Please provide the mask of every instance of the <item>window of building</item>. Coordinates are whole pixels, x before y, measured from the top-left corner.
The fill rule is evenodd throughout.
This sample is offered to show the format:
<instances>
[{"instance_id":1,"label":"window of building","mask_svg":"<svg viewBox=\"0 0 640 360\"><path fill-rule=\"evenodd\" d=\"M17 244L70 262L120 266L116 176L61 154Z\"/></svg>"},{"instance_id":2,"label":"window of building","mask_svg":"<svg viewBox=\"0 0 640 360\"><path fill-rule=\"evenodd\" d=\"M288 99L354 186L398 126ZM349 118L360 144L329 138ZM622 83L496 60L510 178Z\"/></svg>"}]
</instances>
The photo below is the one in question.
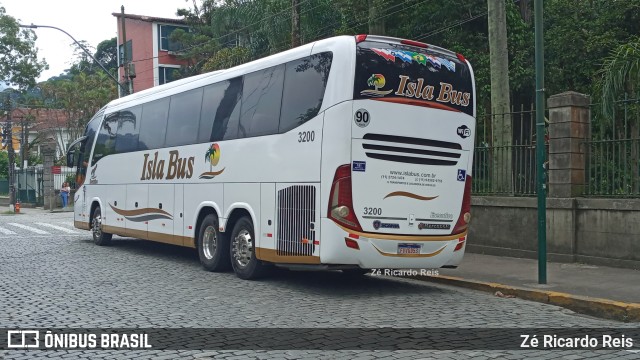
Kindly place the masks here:
<instances>
[{"instance_id":1,"label":"window of building","mask_svg":"<svg viewBox=\"0 0 640 360\"><path fill-rule=\"evenodd\" d=\"M92 165L96 164L101 159L104 157L115 153L115 147L118 122L118 113L116 112L107 115L101 125L94 150Z\"/></svg>"},{"instance_id":2,"label":"window of building","mask_svg":"<svg viewBox=\"0 0 640 360\"><path fill-rule=\"evenodd\" d=\"M198 129L202 104L203 88L192 90L171 96L170 106L165 145L164 147L177 146L196 143L198 136Z\"/></svg>"},{"instance_id":3,"label":"window of building","mask_svg":"<svg viewBox=\"0 0 640 360\"><path fill-rule=\"evenodd\" d=\"M233 139L237 137L242 94L242 77L232 79L204 87L204 96L201 119L199 129L198 142L203 142Z\"/></svg>"},{"instance_id":4,"label":"window of building","mask_svg":"<svg viewBox=\"0 0 640 360\"><path fill-rule=\"evenodd\" d=\"M252 137L273 134L278 132L284 77L284 65L280 65L252 73L244 76L244 80L240 121L238 137Z\"/></svg>"},{"instance_id":5,"label":"window of building","mask_svg":"<svg viewBox=\"0 0 640 360\"><path fill-rule=\"evenodd\" d=\"M332 53L326 52L301 59L289 62L286 65L281 115L279 128L279 132L283 133L303 124L317 115L322 104L332 60Z\"/></svg>"},{"instance_id":6,"label":"window of building","mask_svg":"<svg viewBox=\"0 0 640 360\"><path fill-rule=\"evenodd\" d=\"M159 66L159 85L160 85L171 82L171 81L175 80L176 75L178 75L173 72L177 72L179 68L177 67L171 67Z\"/></svg>"},{"instance_id":7,"label":"window of building","mask_svg":"<svg viewBox=\"0 0 640 360\"><path fill-rule=\"evenodd\" d=\"M171 35L175 30L180 29L186 32L190 31L188 27L171 25L158 25L159 43L159 49L166 51L178 51L183 48L183 44L179 42L175 42L170 40Z\"/></svg>"},{"instance_id":8,"label":"window of building","mask_svg":"<svg viewBox=\"0 0 640 360\"><path fill-rule=\"evenodd\" d=\"M164 147L165 136L169 109L170 98L167 97L147 103L143 105L138 146L138 150L149 150Z\"/></svg>"},{"instance_id":9,"label":"window of building","mask_svg":"<svg viewBox=\"0 0 640 360\"><path fill-rule=\"evenodd\" d=\"M141 106L137 106L129 109L119 111L118 120L117 139L116 137L115 149L116 153L123 153L137 151L138 147L138 142L140 123Z\"/></svg>"}]
</instances>

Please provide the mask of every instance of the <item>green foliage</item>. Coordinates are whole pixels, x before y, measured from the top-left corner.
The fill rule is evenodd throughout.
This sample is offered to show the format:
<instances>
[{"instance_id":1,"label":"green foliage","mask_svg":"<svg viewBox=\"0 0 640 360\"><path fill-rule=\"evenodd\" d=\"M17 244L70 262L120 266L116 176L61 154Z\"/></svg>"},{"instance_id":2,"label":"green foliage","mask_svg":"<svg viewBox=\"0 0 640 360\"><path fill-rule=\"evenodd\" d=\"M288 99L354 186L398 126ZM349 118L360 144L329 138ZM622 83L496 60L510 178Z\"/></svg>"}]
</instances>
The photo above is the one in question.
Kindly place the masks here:
<instances>
[{"instance_id":1,"label":"green foliage","mask_svg":"<svg viewBox=\"0 0 640 360\"><path fill-rule=\"evenodd\" d=\"M545 69L547 94L551 95L570 90L588 94L596 94L597 86L594 81L604 59L612 50L629 41L631 36L640 34L640 0L611 1L607 0L557 0L545 2Z\"/></svg>"},{"instance_id":2,"label":"green foliage","mask_svg":"<svg viewBox=\"0 0 640 360\"><path fill-rule=\"evenodd\" d=\"M8 153L5 151L0 151L0 179L7 179L8 177L8 163L9 165L8 158Z\"/></svg>"},{"instance_id":3,"label":"green foliage","mask_svg":"<svg viewBox=\"0 0 640 360\"><path fill-rule=\"evenodd\" d=\"M67 120L64 124L55 125L49 130L55 132L68 131L70 139L75 139L82 136L87 123L97 111L110 101L117 98L117 90L116 85L111 78L102 71L91 74L81 72L76 75L72 75L70 79L51 80L40 84L43 96L43 105L50 108L63 109L66 114ZM59 143L58 145L63 152L66 152L67 143Z\"/></svg>"},{"instance_id":4,"label":"green foliage","mask_svg":"<svg viewBox=\"0 0 640 360\"><path fill-rule=\"evenodd\" d=\"M627 43L625 43L612 50L610 54L604 59L604 63L598 74L598 81L596 84L603 108L604 114L613 114L615 102L625 93L630 94L634 94L640 87L640 37L635 36Z\"/></svg>"},{"instance_id":5,"label":"green foliage","mask_svg":"<svg viewBox=\"0 0 640 360\"><path fill-rule=\"evenodd\" d=\"M21 29L18 25L16 19L6 14L6 9L0 5L0 81L15 85L22 89L35 85L35 81L42 71L47 68L46 62L38 60L35 44L36 37L34 32L29 29Z\"/></svg>"}]
</instances>

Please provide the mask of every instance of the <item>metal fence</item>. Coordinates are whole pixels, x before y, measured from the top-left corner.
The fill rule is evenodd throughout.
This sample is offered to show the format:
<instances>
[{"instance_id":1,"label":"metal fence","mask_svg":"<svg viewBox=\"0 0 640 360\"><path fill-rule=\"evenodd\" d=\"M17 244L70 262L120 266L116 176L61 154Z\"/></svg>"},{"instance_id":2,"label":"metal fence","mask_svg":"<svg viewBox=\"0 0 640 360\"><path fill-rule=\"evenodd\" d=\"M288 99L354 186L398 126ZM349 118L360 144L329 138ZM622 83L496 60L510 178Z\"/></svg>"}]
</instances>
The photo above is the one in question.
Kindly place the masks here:
<instances>
[{"instance_id":1,"label":"metal fence","mask_svg":"<svg viewBox=\"0 0 640 360\"><path fill-rule=\"evenodd\" d=\"M16 199L23 203L28 203L40 206L44 205L44 190L43 167L32 167L30 168L16 170L15 175L15 179ZM54 190L59 191L64 182L69 182L71 189L75 189L75 172L72 168L60 167L53 167Z\"/></svg>"},{"instance_id":2,"label":"metal fence","mask_svg":"<svg viewBox=\"0 0 640 360\"><path fill-rule=\"evenodd\" d=\"M536 146L535 109L534 104L519 105L517 111L513 108L511 113L499 114L489 114L478 116L477 122L476 141L474 152L472 193L478 195L534 196L536 192Z\"/></svg>"},{"instance_id":3,"label":"metal fence","mask_svg":"<svg viewBox=\"0 0 640 360\"><path fill-rule=\"evenodd\" d=\"M586 183L584 196L631 197L640 197L640 94L636 94L632 99L626 94L624 99L617 101L605 111L601 104L591 104L591 120L590 132L587 136L589 140L585 141L586 167L585 176Z\"/></svg>"}]
</instances>

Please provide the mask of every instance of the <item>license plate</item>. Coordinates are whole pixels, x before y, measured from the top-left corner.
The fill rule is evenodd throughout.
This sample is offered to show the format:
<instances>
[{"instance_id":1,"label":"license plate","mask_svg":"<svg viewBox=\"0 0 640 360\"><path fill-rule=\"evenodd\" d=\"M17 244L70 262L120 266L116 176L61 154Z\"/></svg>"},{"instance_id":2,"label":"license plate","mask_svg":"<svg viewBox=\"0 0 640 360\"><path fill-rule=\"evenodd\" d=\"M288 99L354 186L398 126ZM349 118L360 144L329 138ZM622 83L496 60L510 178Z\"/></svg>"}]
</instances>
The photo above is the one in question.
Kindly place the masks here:
<instances>
[{"instance_id":1,"label":"license plate","mask_svg":"<svg viewBox=\"0 0 640 360\"><path fill-rule=\"evenodd\" d=\"M419 244L398 244L398 254L420 254L421 249L421 245Z\"/></svg>"}]
</instances>

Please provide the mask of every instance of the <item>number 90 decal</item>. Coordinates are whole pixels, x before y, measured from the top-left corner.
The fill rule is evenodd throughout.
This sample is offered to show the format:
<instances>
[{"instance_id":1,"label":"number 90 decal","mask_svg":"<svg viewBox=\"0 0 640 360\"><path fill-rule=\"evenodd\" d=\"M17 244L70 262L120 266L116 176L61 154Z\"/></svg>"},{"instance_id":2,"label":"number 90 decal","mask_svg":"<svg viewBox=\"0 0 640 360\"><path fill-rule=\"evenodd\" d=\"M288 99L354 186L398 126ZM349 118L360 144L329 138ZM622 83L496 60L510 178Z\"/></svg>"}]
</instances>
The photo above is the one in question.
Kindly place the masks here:
<instances>
[{"instance_id":1,"label":"number 90 decal","mask_svg":"<svg viewBox=\"0 0 640 360\"><path fill-rule=\"evenodd\" d=\"M364 109L360 109L356 111L354 116L354 120L357 126L363 128L369 125L371 119L368 111Z\"/></svg>"}]
</instances>

